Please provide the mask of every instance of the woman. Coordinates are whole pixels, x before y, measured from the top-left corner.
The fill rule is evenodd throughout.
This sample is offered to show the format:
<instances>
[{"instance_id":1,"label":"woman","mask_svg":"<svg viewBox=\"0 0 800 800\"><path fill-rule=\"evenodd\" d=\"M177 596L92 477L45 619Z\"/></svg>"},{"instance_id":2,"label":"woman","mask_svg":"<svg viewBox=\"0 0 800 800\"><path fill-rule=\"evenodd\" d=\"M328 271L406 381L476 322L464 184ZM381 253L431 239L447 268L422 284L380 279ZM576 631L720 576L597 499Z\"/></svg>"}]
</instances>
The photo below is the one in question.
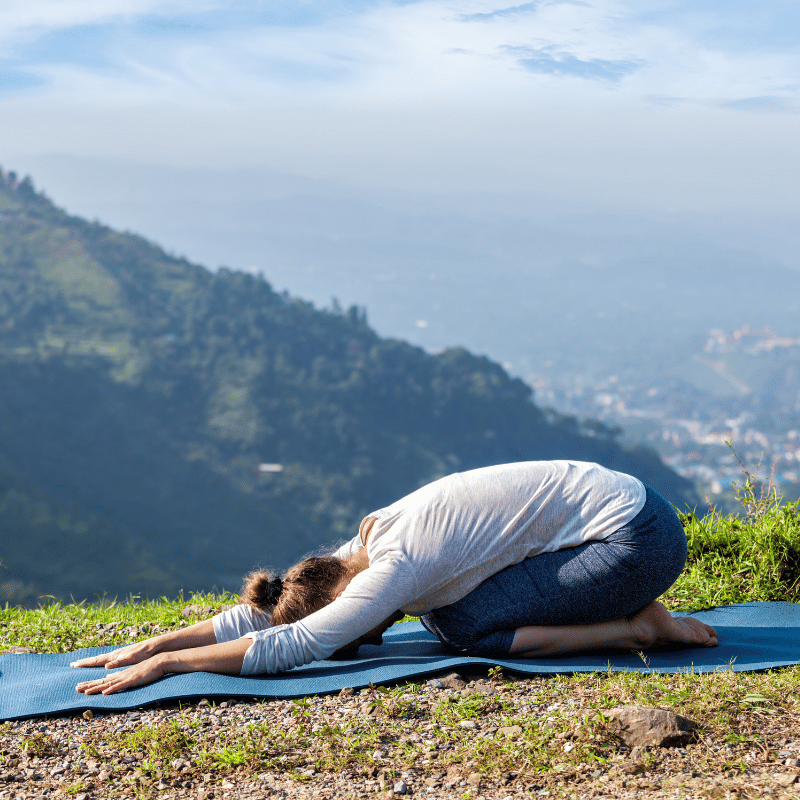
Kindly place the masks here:
<instances>
[{"instance_id":1,"label":"woman","mask_svg":"<svg viewBox=\"0 0 800 800\"><path fill-rule=\"evenodd\" d=\"M586 462L547 461L501 465L454 474L430 484L363 519L358 536L330 556L307 559L291 569L283 580L259 572L248 577L241 604L205 622L76 663L72 666L134 666L101 679L78 684L77 691L106 694L148 683L168 673L201 670L229 674L273 673L334 655L351 656L363 643L379 643L382 632L405 613L415 615L451 649L483 655L544 656L603 647L643 649L658 645L716 646L716 631L693 618L674 619L656 599L678 578L686 559L686 542L682 527L670 505L635 478Z\"/></svg>"}]
</instances>

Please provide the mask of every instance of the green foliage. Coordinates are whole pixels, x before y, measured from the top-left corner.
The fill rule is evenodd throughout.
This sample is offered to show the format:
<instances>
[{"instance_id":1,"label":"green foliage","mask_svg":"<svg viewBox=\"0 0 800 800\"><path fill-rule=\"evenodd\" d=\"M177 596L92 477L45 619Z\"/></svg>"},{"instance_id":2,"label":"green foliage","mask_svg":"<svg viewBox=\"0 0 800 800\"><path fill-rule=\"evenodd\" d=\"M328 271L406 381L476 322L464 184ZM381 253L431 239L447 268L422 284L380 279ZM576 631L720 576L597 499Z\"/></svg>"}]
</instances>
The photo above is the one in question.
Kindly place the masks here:
<instances>
[{"instance_id":1,"label":"green foliage","mask_svg":"<svg viewBox=\"0 0 800 800\"><path fill-rule=\"evenodd\" d=\"M77 511L60 506L30 487L24 487L14 476L0 476L0 528L3 532L3 559L15 567L15 578L0 572L0 602L35 605L38 597L37 585L46 587L53 596L69 597L74 587L86 584L93 586L95 596L113 595L122 587L135 585L144 593L156 596L167 586L175 586L177 581L140 542L96 518L82 518ZM47 556L58 552L58 559ZM31 540L36 541L36 548L31 547Z\"/></svg>"},{"instance_id":2,"label":"green foliage","mask_svg":"<svg viewBox=\"0 0 800 800\"><path fill-rule=\"evenodd\" d=\"M758 469L750 470L742 464L745 480L735 485L736 495L744 511L744 516L733 515L721 516L714 511L701 518L689 514L682 517L687 536L688 550L687 566L679 581L669 590L668 601L673 608L693 609L751 601L800 601L800 516L797 502L783 503L781 496L770 483L759 484Z\"/></svg>"},{"instance_id":3,"label":"green foliage","mask_svg":"<svg viewBox=\"0 0 800 800\"><path fill-rule=\"evenodd\" d=\"M797 502L771 509L749 525L736 516L718 517L711 513L701 519L690 517L685 520L689 551L688 564L685 572L669 593L670 601L684 608L696 608L758 600L797 602L800 598L800 518L797 512Z\"/></svg>"}]
</instances>

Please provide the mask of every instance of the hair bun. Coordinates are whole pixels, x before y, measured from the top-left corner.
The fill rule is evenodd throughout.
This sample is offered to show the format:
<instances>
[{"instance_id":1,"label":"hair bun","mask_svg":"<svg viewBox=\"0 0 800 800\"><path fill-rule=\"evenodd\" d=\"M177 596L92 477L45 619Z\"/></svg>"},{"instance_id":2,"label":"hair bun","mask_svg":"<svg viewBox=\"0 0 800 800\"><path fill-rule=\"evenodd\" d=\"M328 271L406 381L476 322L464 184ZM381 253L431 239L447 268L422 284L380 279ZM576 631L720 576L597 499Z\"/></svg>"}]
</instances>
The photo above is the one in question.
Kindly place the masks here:
<instances>
[{"instance_id":1,"label":"hair bun","mask_svg":"<svg viewBox=\"0 0 800 800\"><path fill-rule=\"evenodd\" d=\"M264 590L264 596L265 602L269 605L274 606L277 602L283 590L283 580L278 576L277 576L267 583Z\"/></svg>"},{"instance_id":2,"label":"hair bun","mask_svg":"<svg viewBox=\"0 0 800 800\"><path fill-rule=\"evenodd\" d=\"M248 575L242 588L240 599L242 603L248 604L263 612L272 612L283 592L283 580L271 571L255 571Z\"/></svg>"}]
</instances>

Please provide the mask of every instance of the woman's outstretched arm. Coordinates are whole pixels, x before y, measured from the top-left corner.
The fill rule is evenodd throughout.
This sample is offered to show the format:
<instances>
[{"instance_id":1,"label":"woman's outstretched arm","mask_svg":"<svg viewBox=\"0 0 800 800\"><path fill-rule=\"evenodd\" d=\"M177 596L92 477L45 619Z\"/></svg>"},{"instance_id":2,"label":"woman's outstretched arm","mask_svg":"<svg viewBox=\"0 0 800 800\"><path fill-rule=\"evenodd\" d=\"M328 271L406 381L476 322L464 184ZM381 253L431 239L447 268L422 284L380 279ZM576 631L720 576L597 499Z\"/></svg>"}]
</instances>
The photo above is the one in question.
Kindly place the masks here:
<instances>
[{"instance_id":1,"label":"woman's outstretched arm","mask_svg":"<svg viewBox=\"0 0 800 800\"><path fill-rule=\"evenodd\" d=\"M183 629L177 629L168 633L137 642L109 652L85 658L71 663L71 667L95 667L104 666L108 669L132 665L142 662L157 654L215 644L217 641L212 620L205 620Z\"/></svg>"},{"instance_id":2,"label":"woman's outstretched arm","mask_svg":"<svg viewBox=\"0 0 800 800\"><path fill-rule=\"evenodd\" d=\"M245 653L252 644L252 640L248 638L242 638L232 641L204 646L192 646L188 649L159 653L124 670L107 674L103 678L79 683L76 687L76 691L88 694L109 694L146 685L155 681L170 673L184 673L202 671L232 675L240 675Z\"/></svg>"}]
</instances>

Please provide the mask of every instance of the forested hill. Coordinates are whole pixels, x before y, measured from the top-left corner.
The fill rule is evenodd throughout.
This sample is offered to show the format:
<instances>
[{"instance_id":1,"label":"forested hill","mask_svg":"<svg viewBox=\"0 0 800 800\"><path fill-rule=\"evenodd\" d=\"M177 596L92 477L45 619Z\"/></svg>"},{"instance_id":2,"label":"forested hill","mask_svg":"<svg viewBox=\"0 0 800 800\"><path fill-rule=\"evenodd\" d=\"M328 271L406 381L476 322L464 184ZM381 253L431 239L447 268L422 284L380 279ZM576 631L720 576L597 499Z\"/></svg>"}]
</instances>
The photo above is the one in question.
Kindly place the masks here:
<instances>
[{"instance_id":1,"label":"forested hill","mask_svg":"<svg viewBox=\"0 0 800 800\"><path fill-rule=\"evenodd\" d=\"M536 408L530 388L489 360L456 348L434 356L403 342L380 338L370 329L363 310L317 310L307 302L274 291L264 279L224 269L214 272L171 256L143 238L68 215L11 173L0 173L0 555L7 569L0 572L0 599L19 600L46 593L61 597L137 593L174 595L179 589L238 588L242 574L257 565L283 567L311 549L353 534L362 515L431 480L454 471L513 460L564 458L594 460L641 477L679 505L697 503L692 487L647 450L623 450L603 425L577 423Z\"/></svg>"}]
</instances>

